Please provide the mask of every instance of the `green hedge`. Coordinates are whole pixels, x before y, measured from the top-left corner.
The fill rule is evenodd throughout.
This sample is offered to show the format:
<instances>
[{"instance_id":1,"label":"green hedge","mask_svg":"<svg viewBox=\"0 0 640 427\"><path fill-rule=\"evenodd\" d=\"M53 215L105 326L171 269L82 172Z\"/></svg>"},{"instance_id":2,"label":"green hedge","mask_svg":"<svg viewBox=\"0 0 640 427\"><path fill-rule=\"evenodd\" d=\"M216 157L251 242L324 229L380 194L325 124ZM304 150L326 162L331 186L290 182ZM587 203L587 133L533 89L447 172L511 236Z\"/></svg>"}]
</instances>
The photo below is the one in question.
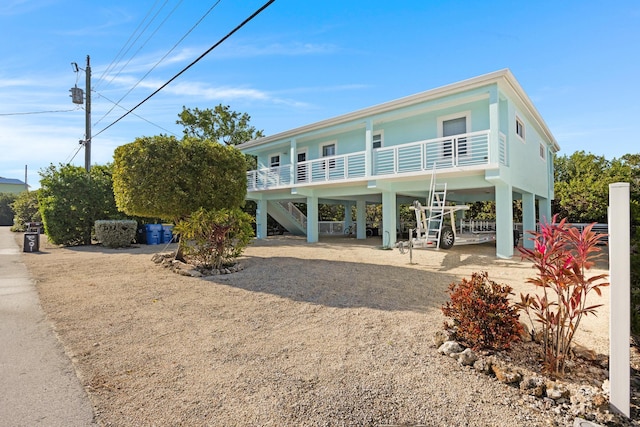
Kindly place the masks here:
<instances>
[{"instance_id":1,"label":"green hedge","mask_svg":"<svg viewBox=\"0 0 640 427\"><path fill-rule=\"evenodd\" d=\"M97 220L95 223L95 232L96 240L104 246L113 248L126 247L131 246L132 241L135 239L137 227L137 221L133 220Z\"/></svg>"}]
</instances>

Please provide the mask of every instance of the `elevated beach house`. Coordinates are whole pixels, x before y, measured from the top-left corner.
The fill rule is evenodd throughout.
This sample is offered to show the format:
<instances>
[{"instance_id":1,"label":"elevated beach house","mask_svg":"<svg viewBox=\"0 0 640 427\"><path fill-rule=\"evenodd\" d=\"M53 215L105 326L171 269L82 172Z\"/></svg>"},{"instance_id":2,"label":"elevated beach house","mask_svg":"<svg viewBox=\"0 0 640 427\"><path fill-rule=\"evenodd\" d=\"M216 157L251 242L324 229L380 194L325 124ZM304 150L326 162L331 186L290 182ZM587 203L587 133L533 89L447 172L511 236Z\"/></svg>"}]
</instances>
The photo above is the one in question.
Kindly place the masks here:
<instances>
[{"instance_id":1,"label":"elevated beach house","mask_svg":"<svg viewBox=\"0 0 640 427\"><path fill-rule=\"evenodd\" d=\"M494 72L245 143L238 146L241 151L257 157L258 169L248 172L248 199L257 201L257 238L267 238L267 213L294 234L306 235L308 243L319 240L318 204L345 204L348 213L355 205L357 238L366 239L366 204L373 203L382 204L382 244L393 247L398 238L400 204L428 198L431 177L447 185L446 203L460 205L480 201L494 200L496 205L496 256L508 258L514 254L514 237L513 200L522 200L524 230L534 230L538 220L551 218L551 201L554 197L553 160L559 146L539 113L511 72L506 69ZM295 209L294 203L306 203L306 215ZM351 215L346 215L345 226L351 226Z\"/></svg>"}]
</instances>

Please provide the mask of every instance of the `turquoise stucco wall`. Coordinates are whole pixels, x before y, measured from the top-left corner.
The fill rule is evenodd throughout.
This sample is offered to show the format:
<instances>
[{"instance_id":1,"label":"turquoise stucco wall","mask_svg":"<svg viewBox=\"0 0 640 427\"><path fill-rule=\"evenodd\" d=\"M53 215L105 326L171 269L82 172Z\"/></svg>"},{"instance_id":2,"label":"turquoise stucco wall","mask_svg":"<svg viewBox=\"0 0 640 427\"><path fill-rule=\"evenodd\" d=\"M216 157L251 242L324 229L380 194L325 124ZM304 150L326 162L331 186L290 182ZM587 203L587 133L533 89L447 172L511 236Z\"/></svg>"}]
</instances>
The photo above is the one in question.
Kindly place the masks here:
<instances>
[{"instance_id":1,"label":"turquoise stucco wall","mask_svg":"<svg viewBox=\"0 0 640 427\"><path fill-rule=\"evenodd\" d=\"M489 129L489 102L488 98L441 109L419 113L411 116L392 119L385 119L372 117L374 133L383 131L383 145L387 147L418 141L436 138L438 137L438 118L462 112L470 112L471 118L471 127L470 132ZM308 138L304 138L297 142L298 150L307 150L307 160L317 159L321 157L320 146L326 143L335 142L337 147L337 155L365 151L365 124L361 123L356 129L350 129L340 132L332 132L326 136L320 135ZM289 141L283 140L278 144L271 144L257 153L259 168L268 166L270 156L280 152L282 165L290 162L288 151Z\"/></svg>"},{"instance_id":2,"label":"turquoise stucco wall","mask_svg":"<svg viewBox=\"0 0 640 427\"><path fill-rule=\"evenodd\" d=\"M508 140L511 141L510 146L510 158L509 179L511 183L515 188L522 189L535 194L546 196L550 185L553 188L553 183L550 179L549 168L553 163L548 151L548 145L532 123L528 120L527 116L516 108L513 103L509 103L508 114L509 131L508 132ZM525 137L524 142L516 133L515 125L516 121L516 116L524 122L525 128ZM543 144L545 152L545 159L541 158L540 153L540 145Z\"/></svg>"}]
</instances>

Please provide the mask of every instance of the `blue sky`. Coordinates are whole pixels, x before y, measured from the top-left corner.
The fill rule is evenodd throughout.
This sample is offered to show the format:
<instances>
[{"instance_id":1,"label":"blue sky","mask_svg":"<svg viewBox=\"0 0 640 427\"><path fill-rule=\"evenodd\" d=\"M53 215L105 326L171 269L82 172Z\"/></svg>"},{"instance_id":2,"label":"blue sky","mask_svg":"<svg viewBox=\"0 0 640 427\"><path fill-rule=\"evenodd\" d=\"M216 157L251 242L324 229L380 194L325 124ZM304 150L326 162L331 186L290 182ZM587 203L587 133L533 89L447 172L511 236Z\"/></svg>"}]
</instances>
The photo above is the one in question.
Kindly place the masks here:
<instances>
[{"instance_id":1,"label":"blue sky","mask_svg":"<svg viewBox=\"0 0 640 427\"><path fill-rule=\"evenodd\" d=\"M92 58L92 164L111 162L114 148L138 137L168 133L183 134L175 122L182 107L212 108L221 103L251 116L251 123L268 135L504 68L510 68L547 123L562 149L560 155L582 150L610 158L640 152L640 140L633 126L640 117L640 1L471 1L279 0L133 113L105 131L98 133L126 112L113 104L114 100L127 109L133 107L223 37L267 0L220 1L187 36L183 37L217 1L169 0L104 1L54 0L2 0L0 10L0 176L23 179L26 164L31 188L39 188L39 170L51 164L68 163L84 166L84 154L77 141L84 139L85 114L72 103L68 90L76 84L84 89L85 72L74 73L71 62L85 68L87 54ZM68 110L54 113L15 114Z\"/></svg>"}]
</instances>

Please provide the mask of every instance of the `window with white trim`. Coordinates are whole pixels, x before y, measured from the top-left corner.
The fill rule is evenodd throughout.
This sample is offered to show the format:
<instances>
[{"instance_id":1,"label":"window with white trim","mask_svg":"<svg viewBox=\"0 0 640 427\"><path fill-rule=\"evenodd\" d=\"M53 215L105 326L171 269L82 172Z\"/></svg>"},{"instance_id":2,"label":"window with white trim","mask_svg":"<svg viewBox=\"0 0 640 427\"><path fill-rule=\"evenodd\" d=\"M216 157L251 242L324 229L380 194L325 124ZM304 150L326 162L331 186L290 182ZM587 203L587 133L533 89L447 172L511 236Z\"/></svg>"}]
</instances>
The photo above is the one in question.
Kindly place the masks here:
<instances>
[{"instance_id":1,"label":"window with white trim","mask_svg":"<svg viewBox=\"0 0 640 427\"><path fill-rule=\"evenodd\" d=\"M458 135L467 133L467 117L461 117L442 121L442 136L445 137ZM467 142L466 138L458 138L457 145L457 152L458 156L467 155ZM451 157L453 153L452 140L445 140L443 146L443 157Z\"/></svg>"},{"instance_id":2,"label":"window with white trim","mask_svg":"<svg viewBox=\"0 0 640 427\"><path fill-rule=\"evenodd\" d=\"M280 165L280 156L279 154L276 154L269 156L269 163L270 167L274 168L275 167L279 167Z\"/></svg>"},{"instance_id":3,"label":"window with white trim","mask_svg":"<svg viewBox=\"0 0 640 427\"><path fill-rule=\"evenodd\" d=\"M523 121L517 116L516 115L516 120L515 127L516 133L524 142L525 138L525 126Z\"/></svg>"},{"instance_id":4,"label":"window with white trim","mask_svg":"<svg viewBox=\"0 0 640 427\"><path fill-rule=\"evenodd\" d=\"M546 160L546 148L544 144L542 143L540 143L539 150L540 157L542 160Z\"/></svg>"},{"instance_id":5,"label":"window with white trim","mask_svg":"<svg viewBox=\"0 0 640 427\"><path fill-rule=\"evenodd\" d=\"M447 138L442 141L441 158L446 159L447 161L456 159L460 157L470 156L471 152L471 147L465 134L471 132L471 111L469 110L437 117L437 130L439 138Z\"/></svg>"},{"instance_id":6,"label":"window with white trim","mask_svg":"<svg viewBox=\"0 0 640 427\"><path fill-rule=\"evenodd\" d=\"M380 132L378 133L373 134L372 139L372 148L374 149L381 148L383 144L383 142L382 133Z\"/></svg>"},{"instance_id":7,"label":"window with white trim","mask_svg":"<svg viewBox=\"0 0 640 427\"><path fill-rule=\"evenodd\" d=\"M335 142L331 142L323 145L321 145L321 149L322 157L328 157L335 156L336 154L336 144ZM324 169L328 163L328 168L335 168L336 164L336 163L335 159L332 159L325 162L325 166L324 164L323 167Z\"/></svg>"},{"instance_id":8,"label":"window with white trim","mask_svg":"<svg viewBox=\"0 0 640 427\"><path fill-rule=\"evenodd\" d=\"M335 143L331 143L322 146L322 157L326 157L333 156L336 154L336 147Z\"/></svg>"}]
</instances>

